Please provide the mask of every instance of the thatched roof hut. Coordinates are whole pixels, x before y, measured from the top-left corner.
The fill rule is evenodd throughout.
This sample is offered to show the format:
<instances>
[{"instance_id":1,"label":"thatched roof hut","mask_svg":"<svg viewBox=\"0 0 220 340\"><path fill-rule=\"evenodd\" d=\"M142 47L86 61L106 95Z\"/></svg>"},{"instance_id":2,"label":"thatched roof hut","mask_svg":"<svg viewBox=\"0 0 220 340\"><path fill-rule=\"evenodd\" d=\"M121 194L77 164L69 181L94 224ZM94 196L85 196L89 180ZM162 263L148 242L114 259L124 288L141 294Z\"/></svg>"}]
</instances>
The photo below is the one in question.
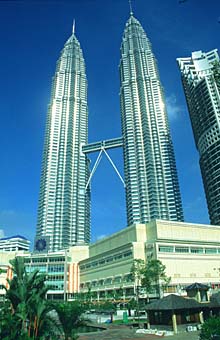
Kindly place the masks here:
<instances>
[{"instance_id":1,"label":"thatched roof hut","mask_svg":"<svg viewBox=\"0 0 220 340\"><path fill-rule=\"evenodd\" d=\"M167 296L150 304L146 306L146 310L153 310L157 311L164 310L181 310L188 309L186 310L193 309L199 309L201 308L201 304L196 301L196 300L188 298L186 298L173 294L171 294Z\"/></svg>"},{"instance_id":2,"label":"thatched roof hut","mask_svg":"<svg viewBox=\"0 0 220 340\"><path fill-rule=\"evenodd\" d=\"M209 290L209 286L207 286L207 285L196 282L190 285L185 287L186 292L187 291L194 290L205 290L205 291Z\"/></svg>"},{"instance_id":3,"label":"thatched roof hut","mask_svg":"<svg viewBox=\"0 0 220 340\"><path fill-rule=\"evenodd\" d=\"M203 322L202 315L202 304L198 302L194 299L186 298L173 294L171 294L161 299L147 305L145 308L148 313L149 321L157 321L165 323L172 324L174 333L177 333L177 323L185 323L186 315L190 317L193 316L196 322Z\"/></svg>"},{"instance_id":4,"label":"thatched roof hut","mask_svg":"<svg viewBox=\"0 0 220 340\"><path fill-rule=\"evenodd\" d=\"M186 287L185 288L186 292L187 290L187 295L188 297L196 299L199 302L208 302L209 298L208 299L208 294L209 286L201 283L196 282Z\"/></svg>"}]
</instances>

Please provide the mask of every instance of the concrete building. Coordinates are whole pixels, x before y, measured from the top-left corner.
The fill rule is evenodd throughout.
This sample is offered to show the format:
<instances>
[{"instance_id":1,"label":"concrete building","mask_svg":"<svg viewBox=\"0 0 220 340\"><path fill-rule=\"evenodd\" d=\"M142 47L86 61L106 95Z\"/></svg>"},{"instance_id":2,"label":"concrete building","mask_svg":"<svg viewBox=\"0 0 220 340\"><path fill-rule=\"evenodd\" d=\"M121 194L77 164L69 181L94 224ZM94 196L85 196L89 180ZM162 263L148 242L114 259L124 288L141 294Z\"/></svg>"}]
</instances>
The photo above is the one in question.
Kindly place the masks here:
<instances>
[{"instance_id":1,"label":"concrete building","mask_svg":"<svg viewBox=\"0 0 220 340\"><path fill-rule=\"evenodd\" d=\"M79 265L80 269L80 292L87 292L90 288L95 299L103 299L109 296L117 295L117 291L124 299L129 299L135 293L135 284L131 277L130 272L132 264L134 259L142 259L147 262L150 259L159 259L166 267L166 275L172 278L165 294L173 292L185 295L184 287L191 283L198 282L207 284L213 289L218 289L220 285L219 267L220 255L220 227L179 222L156 220L146 224L140 224L131 226L95 243L89 247L89 255L88 259L82 260Z\"/></svg>"},{"instance_id":2,"label":"concrete building","mask_svg":"<svg viewBox=\"0 0 220 340\"><path fill-rule=\"evenodd\" d=\"M155 219L183 221L183 214L174 153L169 126L164 97L163 89L161 84L156 60L152 50L151 44L144 30L139 21L135 18L131 12L124 31L121 47L121 56L119 68L120 74L120 96L122 129L124 160L124 166L126 195L127 225L142 223L146 223Z\"/></svg>"},{"instance_id":3,"label":"concrete building","mask_svg":"<svg viewBox=\"0 0 220 340\"><path fill-rule=\"evenodd\" d=\"M30 241L24 237L19 235L14 235L16 236L6 237L0 238L0 252L3 251L13 252L14 251L29 251L30 245Z\"/></svg>"},{"instance_id":4,"label":"concrete building","mask_svg":"<svg viewBox=\"0 0 220 340\"><path fill-rule=\"evenodd\" d=\"M166 267L166 275L172 278L164 294L175 293L181 295L186 295L185 287L196 282L207 284L210 288L210 292L220 289L220 226L204 225L171 221L155 220L145 224L138 224L131 226L94 243L89 246L74 246L62 251L42 253L1 252L0 257L0 266L4 271L0 276L0 284L5 284L7 278L13 277L8 261L16 256L24 257L27 273L31 272L37 269L48 277L46 283L49 287L47 299L60 300L71 300L77 297L78 293L89 293L94 300L113 299L123 301L127 301L136 294L137 283L132 278L130 272L134 259L141 259L146 262L151 259L159 259ZM141 287L140 292L141 299L147 296ZM153 293L150 298L156 297ZM1 289L0 294L5 293Z\"/></svg>"},{"instance_id":5,"label":"concrete building","mask_svg":"<svg viewBox=\"0 0 220 340\"><path fill-rule=\"evenodd\" d=\"M84 244L90 242L90 187L85 190L89 174L88 163L86 156L82 152L82 145L88 144L88 119L87 96L87 81L85 71L85 65L81 48L73 30L72 34L65 44L57 64L55 73L52 84L51 98L48 109L46 126L39 199L36 241L37 248L53 251L64 249L76 244Z\"/></svg>"},{"instance_id":6,"label":"concrete building","mask_svg":"<svg viewBox=\"0 0 220 340\"><path fill-rule=\"evenodd\" d=\"M196 147L198 150L200 158L200 165L209 213L211 224L220 225L220 137L220 71L219 56L216 49L206 53L201 51L193 52L191 57L177 59L181 73L182 81L185 94L193 130Z\"/></svg>"},{"instance_id":7,"label":"concrete building","mask_svg":"<svg viewBox=\"0 0 220 340\"><path fill-rule=\"evenodd\" d=\"M46 275L46 284L49 289L47 293L47 299L56 300L72 300L75 293L79 292L79 280L78 263L83 259L87 258L89 253L88 250L89 246L74 246L70 247L66 250L54 252L43 253L21 254L20 256L24 257L24 260L27 273L30 273L36 270L39 270L39 272Z\"/></svg>"}]
</instances>

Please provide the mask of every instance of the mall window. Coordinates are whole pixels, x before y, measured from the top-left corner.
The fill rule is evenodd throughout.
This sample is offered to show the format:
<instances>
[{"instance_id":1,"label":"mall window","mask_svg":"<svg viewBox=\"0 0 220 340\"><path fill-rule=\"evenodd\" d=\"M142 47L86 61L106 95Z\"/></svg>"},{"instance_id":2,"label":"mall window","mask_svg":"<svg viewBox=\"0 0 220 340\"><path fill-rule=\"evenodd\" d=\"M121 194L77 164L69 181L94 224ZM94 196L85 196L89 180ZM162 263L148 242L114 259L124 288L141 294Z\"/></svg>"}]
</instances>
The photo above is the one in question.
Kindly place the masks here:
<instances>
[{"instance_id":1,"label":"mall window","mask_svg":"<svg viewBox=\"0 0 220 340\"><path fill-rule=\"evenodd\" d=\"M106 278L105 280L105 284L107 284L107 285L112 283L112 278Z\"/></svg>"},{"instance_id":2,"label":"mall window","mask_svg":"<svg viewBox=\"0 0 220 340\"><path fill-rule=\"evenodd\" d=\"M205 253L208 254L216 254L217 252L217 248L205 248Z\"/></svg>"},{"instance_id":3,"label":"mall window","mask_svg":"<svg viewBox=\"0 0 220 340\"><path fill-rule=\"evenodd\" d=\"M132 256L132 251L128 251L123 254L124 257L128 257Z\"/></svg>"},{"instance_id":4,"label":"mall window","mask_svg":"<svg viewBox=\"0 0 220 340\"><path fill-rule=\"evenodd\" d=\"M198 254L202 254L203 252L203 248L199 248L193 247L191 249L191 253Z\"/></svg>"},{"instance_id":5,"label":"mall window","mask_svg":"<svg viewBox=\"0 0 220 340\"><path fill-rule=\"evenodd\" d=\"M159 252L174 252L174 247L172 246L159 246Z\"/></svg>"},{"instance_id":6,"label":"mall window","mask_svg":"<svg viewBox=\"0 0 220 340\"><path fill-rule=\"evenodd\" d=\"M189 247L175 247L175 252L178 253L189 253Z\"/></svg>"}]
</instances>

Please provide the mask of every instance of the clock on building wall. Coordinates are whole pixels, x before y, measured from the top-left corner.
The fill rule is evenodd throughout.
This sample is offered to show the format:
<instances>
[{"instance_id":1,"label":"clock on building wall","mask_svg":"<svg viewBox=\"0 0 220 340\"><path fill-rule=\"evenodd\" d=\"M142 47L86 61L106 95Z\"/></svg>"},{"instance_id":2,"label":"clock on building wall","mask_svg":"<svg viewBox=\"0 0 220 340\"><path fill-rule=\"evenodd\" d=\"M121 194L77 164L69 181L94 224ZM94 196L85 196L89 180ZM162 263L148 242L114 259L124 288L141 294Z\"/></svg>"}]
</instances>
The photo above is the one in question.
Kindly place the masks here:
<instances>
[{"instance_id":1,"label":"clock on building wall","mask_svg":"<svg viewBox=\"0 0 220 340\"><path fill-rule=\"evenodd\" d=\"M34 251L37 252L46 252L48 251L49 243L49 238L47 237L40 237L35 239L34 247Z\"/></svg>"}]
</instances>

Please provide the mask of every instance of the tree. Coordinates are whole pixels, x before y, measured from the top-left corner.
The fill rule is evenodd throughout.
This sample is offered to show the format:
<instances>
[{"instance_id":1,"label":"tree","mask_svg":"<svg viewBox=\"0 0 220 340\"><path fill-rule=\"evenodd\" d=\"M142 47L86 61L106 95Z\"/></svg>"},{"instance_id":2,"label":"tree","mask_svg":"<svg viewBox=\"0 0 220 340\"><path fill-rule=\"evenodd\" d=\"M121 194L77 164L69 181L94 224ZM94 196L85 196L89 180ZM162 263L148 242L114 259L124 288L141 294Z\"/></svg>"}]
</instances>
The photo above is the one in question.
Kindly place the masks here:
<instances>
[{"instance_id":1,"label":"tree","mask_svg":"<svg viewBox=\"0 0 220 340\"><path fill-rule=\"evenodd\" d=\"M145 269L145 264L144 260L140 259L134 259L133 262L131 269L131 272L130 272L134 282L134 292L136 296L136 313L138 316L139 319L139 295L140 291L139 290L142 283L144 271Z\"/></svg>"},{"instance_id":2,"label":"tree","mask_svg":"<svg viewBox=\"0 0 220 340\"><path fill-rule=\"evenodd\" d=\"M154 259L150 260L146 263L141 259L134 259L131 269L131 274L134 282L136 295L138 301L139 292L139 288L140 286L144 287L147 294L147 298L149 299L149 294L155 291L155 289L159 296L160 297L161 286L163 288L169 284L170 280L170 278L166 276L165 272L166 268L162 263L160 260Z\"/></svg>"},{"instance_id":3,"label":"tree","mask_svg":"<svg viewBox=\"0 0 220 340\"><path fill-rule=\"evenodd\" d=\"M200 335L200 340L213 340L215 339L215 335L220 337L220 318L218 317L214 317L212 318L208 318L210 319L206 320L202 326L201 332ZM217 339L217 336L216 338Z\"/></svg>"},{"instance_id":4,"label":"tree","mask_svg":"<svg viewBox=\"0 0 220 340\"><path fill-rule=\"evenodd\" d=\"M100 305L100 309L105 312L108 313L109 313L110 317L111 323L113 322L113 316L117 308L115 303L109 300L105 300L107 301L104 301L104 303Z\"/></svg>"},{"instance_id":5,"label":"tree","mask_svg":"<svg viewBox=\"0 0 220 340\"><path fill-rule=\"evenodd\" d=\"M131 298L127 305L128 311L128 316L131 316L131 310L137 309L137 303L136 299L132 298Z\"/></svg>"},{"instance_id":6,"label":"tree","mask_svg":"<svg viewBox=\"0 0 220 340\"><path fill-rule=\"evenodd\" d=\"M78 327L83 324L83 320L81 316L84 311L84 309L80 303L76 301L72 301L74 302L69 302L59 303L55 305L54 306L57 313L65 335L65 340L71 339L75 339L76 337L77 327Z\"/></svg>"},{"instance_id":7,"label":"tree","mask_svg":"<svg viewBox=\"0 0 220 340\"><path fill-rule=\"evenodd\" d=\"M131 275L136 287L141 284L141 281L143 277L143 275L145 268L145 264L144 260L140 259L134 259L133 262L130 273L131 273Z\"/></svg>"},{"instance_id":8,"label":"tree","mask_svg":"<svg viewBox=\"0 0 220 340\"><path fill-rule=\"evenodd\" d=\"M148 294L156 290L160 299L161 291L161 287L163 288L167 286L169 283L171 278L166 276L166 266L162 264L161 260L153 259L149 261L148 261L145 267L141 272L142 276L141 280L142 286L146 289L146 293Z\"/></svg>"},{"instance_id":9,"label":"tree","mask_svg":"<svg viewBox=\"0 0 220 340\"><path fill-rule=\"evenodd\" d=\"M113 289L113 291L112 298L113 296L113 301L117 302L117 300L121 300L119 299L123 298L123 288L122 287Z\"/></svg>"},{"instance_id":10,"label":"tree","mask_svg":"<svg viewBox=\"0 0 220 340\"><path fill-rule=\"evenodd\" d=\"M24 259L20 257L17 257L10 262L12 266L13 276L12 280L8 280L9 286L8 290L5 286L6 293L5 296L6 300L4 305L1 309L0 326L0 338L9 340L42 339L40 340L58 338L52 333L58 334L59 330L55 319L51 317L51 313L54 307L48 303L45 296L47 291L45 284L46 277L40 274L37 270L30 274L26 272L24 264Z\"/></svg>"}]
</instances>

